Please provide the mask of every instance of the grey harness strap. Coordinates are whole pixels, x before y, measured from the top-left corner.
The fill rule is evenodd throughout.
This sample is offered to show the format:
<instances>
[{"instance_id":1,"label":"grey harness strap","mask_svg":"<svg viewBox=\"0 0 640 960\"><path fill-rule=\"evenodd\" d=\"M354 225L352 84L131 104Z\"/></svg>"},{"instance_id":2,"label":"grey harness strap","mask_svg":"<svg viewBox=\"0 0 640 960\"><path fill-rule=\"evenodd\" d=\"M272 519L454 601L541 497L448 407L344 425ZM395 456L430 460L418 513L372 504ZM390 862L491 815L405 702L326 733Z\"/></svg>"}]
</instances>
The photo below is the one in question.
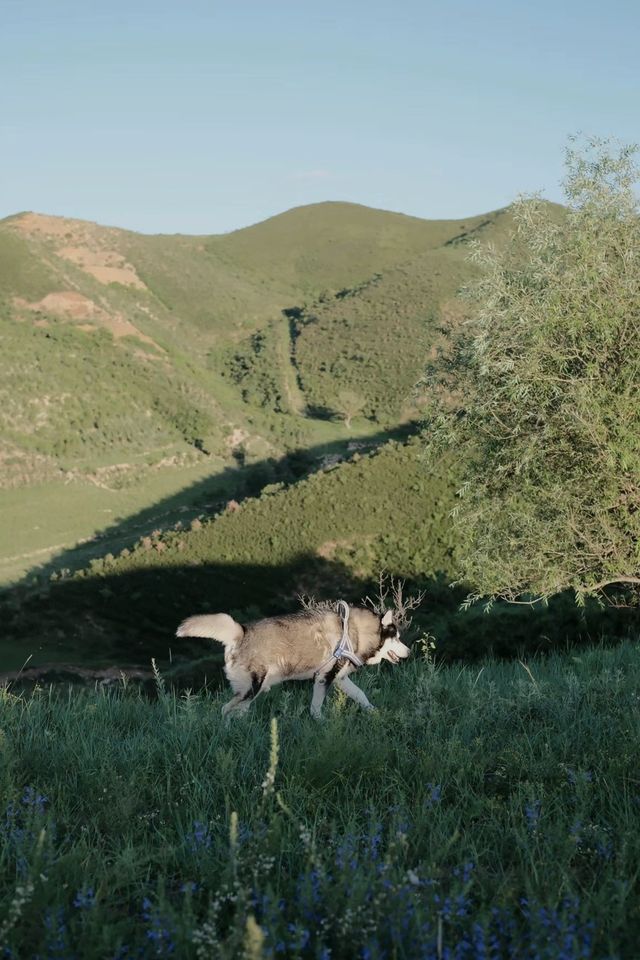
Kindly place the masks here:
<instances>
[{"instance_id":1,"label":"grey harness strap","mask_svg":"<svg viewBox=\"0 0 640 960\"><path fill-rule=\"evenodd\" d=\"M353 648L349 634L348 626L349 616L349 606L345 601L341 600L337 602L337 611L340 616L342 623L342 635L338 644L333 653L333 657L337 660L344 658L348 659L354 666L359 667L363 666L363 661L357 656Z\"/></svg>"}]
</instances>

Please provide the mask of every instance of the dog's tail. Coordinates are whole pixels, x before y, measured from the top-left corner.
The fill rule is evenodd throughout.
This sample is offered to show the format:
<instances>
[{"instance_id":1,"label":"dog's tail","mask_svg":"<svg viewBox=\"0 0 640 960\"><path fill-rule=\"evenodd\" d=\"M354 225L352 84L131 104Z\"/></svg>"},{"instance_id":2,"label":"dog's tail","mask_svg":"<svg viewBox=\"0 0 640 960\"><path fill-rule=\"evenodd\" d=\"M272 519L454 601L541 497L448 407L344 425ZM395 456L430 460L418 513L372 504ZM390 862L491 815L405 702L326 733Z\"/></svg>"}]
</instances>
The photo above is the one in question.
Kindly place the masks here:
<instances>
[{"instance_id":1,"label":"dog's tail","mask_svg":"<svg viewBox=\"0 0 640 960\"><path fill-rule=\"evenodd\" d=\"M227 614L208 614L189 617L181 623L176 632L177 637L193 637L214 639L226 646L232 646L239 642L244 635L244 628Z\"/></svg>"}]
</instances>

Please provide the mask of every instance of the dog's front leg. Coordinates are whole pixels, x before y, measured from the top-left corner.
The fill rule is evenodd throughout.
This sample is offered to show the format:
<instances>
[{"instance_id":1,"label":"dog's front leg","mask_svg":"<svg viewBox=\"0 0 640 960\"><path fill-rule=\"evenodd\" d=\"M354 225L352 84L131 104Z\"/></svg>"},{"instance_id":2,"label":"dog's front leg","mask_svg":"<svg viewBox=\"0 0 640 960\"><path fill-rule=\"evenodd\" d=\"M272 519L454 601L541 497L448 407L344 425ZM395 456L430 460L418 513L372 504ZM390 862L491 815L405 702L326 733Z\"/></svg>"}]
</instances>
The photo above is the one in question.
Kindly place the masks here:
<instances>
[{"instance_id":1,"label":"dog's front leg","mask_svg":"<svg viewBox=\"0 0 640 960\"><path fill-rule=\"evenodd\" d=\"M336 684L345 694L356 702L365 709L370 710L377 709L371 704L366 695L357 685L350 680L348 676L344 676L336 679Z\"/></svg>"},{"instance_id":2,"label":"dog's front leg","mask_svg":"<svg viewBox=\"0 0 640 960\"><path fill-rule=\"evenodd\" d=\"M322 706L326 697L327 691L334 680L341 666L340 662L336 661L325 674L321 674L317 673L314 677L314 684L311 708L311 715L316 719L321 719Z\"/></svg>"},{"instance_id":3,"label":"dog's front leg","mask_svg":"<svg viewBox=\"0 0 640 960\"><path fill-rule=\"evenodd\" d=\"M327 688L325 677L315 677L314 682L313 693L311 705L311 715L316 719L321 719L322 707L326 696Z\"/></svg>"}]
</instances>

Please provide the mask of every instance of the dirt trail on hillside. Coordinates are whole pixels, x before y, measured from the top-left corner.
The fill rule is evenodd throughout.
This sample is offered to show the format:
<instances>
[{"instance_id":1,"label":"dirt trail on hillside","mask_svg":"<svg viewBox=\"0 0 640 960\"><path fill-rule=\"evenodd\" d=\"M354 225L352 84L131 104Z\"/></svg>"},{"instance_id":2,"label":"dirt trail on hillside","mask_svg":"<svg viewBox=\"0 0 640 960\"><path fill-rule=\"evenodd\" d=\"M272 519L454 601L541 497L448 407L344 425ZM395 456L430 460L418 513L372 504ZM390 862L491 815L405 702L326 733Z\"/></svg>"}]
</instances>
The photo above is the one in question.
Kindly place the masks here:
<instances>
[{"instance_id":1,"label":"dirt trail on hillside","mask_svg":"<svg viewBox=\"0 0 640 960\"><path fill-rule=\"evenodd\" d=\"M307 406L304 394L300 386L300 377L297 365L295 346L295 332L292 320L287 317L285 321L285 333L281 340L282 369L285 392L290 409L295 414L304 416Z\"/></svg>"}]
</instances>

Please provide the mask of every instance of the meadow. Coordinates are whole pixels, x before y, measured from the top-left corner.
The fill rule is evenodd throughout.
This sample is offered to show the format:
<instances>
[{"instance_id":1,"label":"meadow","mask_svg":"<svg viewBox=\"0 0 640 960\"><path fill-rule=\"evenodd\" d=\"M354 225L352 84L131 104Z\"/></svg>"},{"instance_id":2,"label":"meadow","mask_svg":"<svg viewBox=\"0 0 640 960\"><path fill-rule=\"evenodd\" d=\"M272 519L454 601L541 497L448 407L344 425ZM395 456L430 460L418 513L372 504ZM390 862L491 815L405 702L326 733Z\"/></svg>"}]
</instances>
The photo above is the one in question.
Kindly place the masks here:
<instances>
[{"instance_id":1,"label":"meadow","mask_svg":"<svg viewBox=\"0 0 640 960\"><path fill-rule=\"evenodd\" d=\"M363 670L358 681L379 711L366 715L340 695L330 695L320 724L309 717L309 684L282 686L256 702L246 718L225 724L219 710L228 695L217 683L196 691L172 692L159 674L151 700L130 684L91 690L37 689L29 694L5 688L0 703L2 808L0 949L4 958L249 958L515 958L634 958L639 940L640 780L638 776L640 655L635 642L531 660L438 666L427 641L417 644L407 665Z\"/></svg>"},{"instance_id":2,"label":"meadow","mask_svg":"<svg viewBox=\"0 0 640 960\"><path fill-rule=\"evenodd\" d=\"M306 957L321 960L636 958L639 939L640 810L637 610L590 601L582 608L566 591L532 610L527 604L461 608L459 531L454 518L460 453L426 465L415 416L422 400L412 387L443 340L442 323L463 318L456 291L474 273L465 256L472 238L504 244L512 223L509 210L465 221L427 222L343 203L300 208L225 237L147 237L76 221L25 214L0 224L0 341L7 357L0 386L0 482L3 492L0 581L22 580L0 591L0 659L5 675L0 691L0 958L23 960ZM427 596L413 623L419 638L409 664L364 670L358 681L379 710L365 715L340 694L330 696L322 724L309 717L310 684L287 685L258 700L246 718L225 724L219 710L227 698L218 646L175 641L175 626L188 614L223 608L242 621L299 608L300 596L360 598L374 593L381 569ZM78 668L137 667L148 679L69 686Z\"/></svg>"}]
</instances>

